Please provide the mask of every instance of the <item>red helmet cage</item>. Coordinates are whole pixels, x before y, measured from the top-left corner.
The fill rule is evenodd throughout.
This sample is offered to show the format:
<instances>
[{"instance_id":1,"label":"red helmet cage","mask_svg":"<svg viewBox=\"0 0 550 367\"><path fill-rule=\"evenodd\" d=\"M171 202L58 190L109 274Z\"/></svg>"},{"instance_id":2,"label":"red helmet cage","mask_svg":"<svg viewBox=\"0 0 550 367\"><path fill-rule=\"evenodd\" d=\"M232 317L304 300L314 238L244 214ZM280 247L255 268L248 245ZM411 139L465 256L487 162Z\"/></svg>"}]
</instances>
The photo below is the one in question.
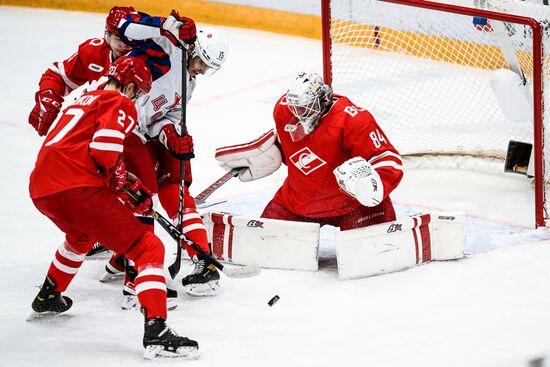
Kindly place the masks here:
<instances>
[{"instance_id":1,"label":"red helmet cage","mask_svg":"<svg viewBox=\"0 0 550 367\"><path fill-rule=\"evenodd\" d=\"M118 81L120 84L125 85L133 81L136 85L136 94L140 93L148 93L151 89L152 81L152 77L149 69L141 59L128 56L124 56L119 58L111 64L108 75Z\"/></svg>"},{"instance_id":2,"label":"red helmet cage","mask_svg":"<svg viewBox=\"0 0 550 367\"><path fill-rule=\"evenodd\" d=\"M127 17L128 14L136 10L132 7L124 7L114 6L110 11L106 19L106 32L113 34L118 36L118 26L121 20Z\"/></svg>"}]
</instances>

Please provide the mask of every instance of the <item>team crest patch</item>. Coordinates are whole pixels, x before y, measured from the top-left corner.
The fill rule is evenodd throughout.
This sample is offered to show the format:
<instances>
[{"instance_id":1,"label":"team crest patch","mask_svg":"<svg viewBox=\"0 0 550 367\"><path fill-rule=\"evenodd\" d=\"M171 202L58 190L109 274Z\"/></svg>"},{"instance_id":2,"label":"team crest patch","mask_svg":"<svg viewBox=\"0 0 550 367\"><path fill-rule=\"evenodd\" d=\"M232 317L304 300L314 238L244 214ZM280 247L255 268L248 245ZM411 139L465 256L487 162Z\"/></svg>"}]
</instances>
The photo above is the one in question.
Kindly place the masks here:
<instances>
[{"instance_id":1,"label":"team crest patch","mask_svg":"<svg viewBox=\"0 0 550 367\"><path fill-rule=\"evenodd\" d=\"M326 164L326 162L320 158L315 154L307 147L306 147L293 154L290 158L291 162L305 175L308 175L312 172Z\"/></svg>"}]
</instances>

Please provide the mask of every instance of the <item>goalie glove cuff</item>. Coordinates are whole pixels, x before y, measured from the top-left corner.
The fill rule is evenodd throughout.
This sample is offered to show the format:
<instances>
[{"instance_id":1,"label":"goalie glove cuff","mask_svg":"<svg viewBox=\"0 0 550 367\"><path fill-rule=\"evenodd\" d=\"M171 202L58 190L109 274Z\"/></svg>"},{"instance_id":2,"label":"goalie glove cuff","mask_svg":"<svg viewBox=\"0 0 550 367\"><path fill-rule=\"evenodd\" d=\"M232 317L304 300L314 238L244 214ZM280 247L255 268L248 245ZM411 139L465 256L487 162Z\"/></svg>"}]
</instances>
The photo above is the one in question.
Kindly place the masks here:
<instances>
[{"instance_id":1,"label":"goalie glove cuff","mask_svg":"<svg viewBox=\"0 0 550 367\"><path fill-rule=\"evenodd\" d=\"M362 157L355 157L345 162L336 168L333 172L336 178L338 184L342 190L359 201L363 206L372 207L379 205L382 201L384 197L384 187L380 177L376 170L372 168L371 164Z\"/></svg>"}]
</instances>

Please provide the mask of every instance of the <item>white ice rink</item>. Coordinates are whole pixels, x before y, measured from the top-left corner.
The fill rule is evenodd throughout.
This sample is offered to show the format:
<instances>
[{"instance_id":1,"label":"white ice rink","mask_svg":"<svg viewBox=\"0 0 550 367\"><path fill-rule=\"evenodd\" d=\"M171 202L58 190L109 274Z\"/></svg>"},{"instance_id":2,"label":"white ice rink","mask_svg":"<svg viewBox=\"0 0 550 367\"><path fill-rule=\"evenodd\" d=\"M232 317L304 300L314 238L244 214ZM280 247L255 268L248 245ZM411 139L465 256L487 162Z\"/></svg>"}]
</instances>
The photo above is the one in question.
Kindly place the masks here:
<instances>
[{"instance_id":1,"label":"white ice rink","mask_svg":"<svg viewBox=\"0 0 550 367\"><path fill-rule=\"evenodd\" d=\"M529 181L519 177L448 170L417 170L406 170L404 181L392 196L401 215L424 209L461 210L467 214L467 257L459 261L432 263L402 272L354 281L338 281L332 229L323 229L319 272L264 270L258 277L247 279L222 278L223 294L212 298L191 298L180 292L178 309L169 313L169 324L179 333L199 341L201 360L190 362L174 360L151 362L164 365L223 366L293 366L498 367L527 366L529 359L550 354L550 231L533 229L533 189ZM86 261L66 293L75 302L70 312L49 322L25 322L32 300L63 237L60 231L36 210L28 196L27 184L42 140L27 122L40 76L53 61L69 57L85 39L103 36L104 15L7 7L0 7L0 208L0 366L66 366L93 367L153 365L142 359L142 314L121 310L121 284L99 284L104 261ZM213 158L215 147L246 142L272 127L272 106L300 70L321 72L321 45L319 41L233 28L223 28L230 43L228 59L222 70L210 78L201 77L188 109L188 126L196 144L192 192L197 193L224 173ZM210 200L229 200L214 208L237 213L258 215L285 177L284 169L269 177L247 185L235 179L214 194ZM277 293L282 299L271 308L266 302ZM192 266L186 263L181 273L188 273Z\"/></svg>"}]
</instances>

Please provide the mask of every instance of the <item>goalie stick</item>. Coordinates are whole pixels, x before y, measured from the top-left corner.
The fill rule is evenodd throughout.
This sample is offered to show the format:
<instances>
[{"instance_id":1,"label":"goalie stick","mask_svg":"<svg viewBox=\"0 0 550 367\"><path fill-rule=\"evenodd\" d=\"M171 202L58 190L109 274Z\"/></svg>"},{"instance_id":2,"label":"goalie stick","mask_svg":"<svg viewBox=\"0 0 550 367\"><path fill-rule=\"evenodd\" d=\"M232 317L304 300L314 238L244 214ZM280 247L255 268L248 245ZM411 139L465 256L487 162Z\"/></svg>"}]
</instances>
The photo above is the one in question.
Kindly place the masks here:
<instances>
[{"instance_id":1,"label":"goalie stick","mask_svg":"<svg viewBox=\"0 0 550 367\"><path fill-rule=\"evenodd\" d=\"M244 278L256 276L260 273L260 267L256 264L251 264L240 267L232 268L227 268L205 251L198 245L187 237L175 226L168 220L156 211L154 211L152 216L167 232L176 242L180 243L181 241L185 241L187 244L206 258L217 268L227 276L231 278Z\"/></svg>"},{"instance_id":2,"label":"goalie stick","mask_svg":"<svg viewBox=\"0 0 550 367\"><path fill-rule=\"evenodd\" d=\"M196 206L203 205L208 197L219 188L228 181L232 178L237 176L240 172L246 169L246 167L242 167L238 168L234 168L229 171L218 179L197 195L194 197Z\"/></svg>"}]
</instances>

